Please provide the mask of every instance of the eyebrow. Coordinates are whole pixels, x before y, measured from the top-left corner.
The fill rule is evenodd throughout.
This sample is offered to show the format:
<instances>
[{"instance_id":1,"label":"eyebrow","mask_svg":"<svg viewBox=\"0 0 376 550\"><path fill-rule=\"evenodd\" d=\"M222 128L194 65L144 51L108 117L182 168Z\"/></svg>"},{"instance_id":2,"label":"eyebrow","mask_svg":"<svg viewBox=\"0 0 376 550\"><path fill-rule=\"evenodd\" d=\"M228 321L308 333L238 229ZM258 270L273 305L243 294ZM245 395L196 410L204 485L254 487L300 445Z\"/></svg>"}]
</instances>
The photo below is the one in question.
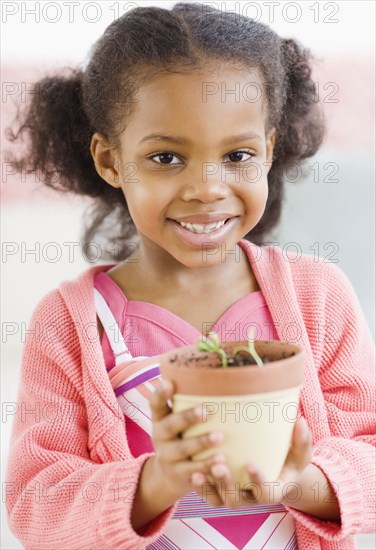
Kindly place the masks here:
<instances>
[{"instance_id":1,"label":"eyebrow","mask_svg":"<svg viewBox=\"0 0 376 550\"><path fill-rule=\"evenodd\" d=\"M154 133L155 134L150 134L141 139L139 143L140 144L144 142L153 140L158 141L167 141L181 145L186 145L191 144L191 140L177 136L169 135L165 135ZM228 137L223 140L220 144L226 145L230 143L243 140L250 139L262 140L262 138L259 134L255 133L243 133L245 134L233 135Z\"/></svg>"}]
</instances>

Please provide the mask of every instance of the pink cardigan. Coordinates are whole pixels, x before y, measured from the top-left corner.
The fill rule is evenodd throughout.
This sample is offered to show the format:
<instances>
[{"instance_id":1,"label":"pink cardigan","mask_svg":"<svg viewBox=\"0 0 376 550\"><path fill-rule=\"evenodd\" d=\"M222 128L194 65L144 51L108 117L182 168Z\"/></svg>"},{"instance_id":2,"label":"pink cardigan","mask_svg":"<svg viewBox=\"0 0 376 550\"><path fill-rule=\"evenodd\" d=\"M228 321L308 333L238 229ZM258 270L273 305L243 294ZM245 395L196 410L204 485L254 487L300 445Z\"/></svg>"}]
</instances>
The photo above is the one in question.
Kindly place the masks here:
<instances>
[{"instance_id":1,"label":"pink cardigan","mask_svg":"<svg viewBox=\"0 0 376 550\"><path fill-rule=\"evenodd\" d=\"M34 310L24 351L19 397L19 409L14 421L7 479L4 489L11 529L27 549L140 549L157 540L174 510L173 506L155 519L141 537L129 524L132 500L142 466L150 454L132 458L125 436L123 415L119 408L107 374L97 330L93 296L93 274L100 270L109 269L109 265L91 267L75 281L62 283L58 290L51 291ZM333 485L337 487L341 513L341 524L320 520L288 507L294 517L299 547L303 550L354 549L354 534L374 531L375 475L374 429L375 425L375 365L373 340L350 281L337 266L304 254L296 262L276 247L260 247L250 244L253 270L268 305L280 339L295 341L305 349L307 357L304 388L301 397L301 409L313 435L313 463L320 467Z\"/></svg>"}]
</instances>

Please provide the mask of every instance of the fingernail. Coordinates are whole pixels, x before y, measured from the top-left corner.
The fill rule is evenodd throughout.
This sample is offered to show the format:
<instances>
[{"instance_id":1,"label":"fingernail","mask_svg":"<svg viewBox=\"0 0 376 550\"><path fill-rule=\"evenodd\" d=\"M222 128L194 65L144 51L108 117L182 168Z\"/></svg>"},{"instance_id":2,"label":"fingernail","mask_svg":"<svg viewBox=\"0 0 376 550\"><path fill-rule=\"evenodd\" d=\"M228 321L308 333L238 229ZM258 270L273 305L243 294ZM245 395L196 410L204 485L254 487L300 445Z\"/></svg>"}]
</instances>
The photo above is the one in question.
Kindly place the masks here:
<instances>
[{"instance_id":1,"label":"fingernail","mask_svg":"<svg viewBox=\"0 0 376 550\"><path fill-rule=\"evenodd\" d=\"M214 443L221 442L223 441L224 437L223 432L215 431L216 432L211 432L209 435L209 440Z\"/></svg>"},{"instance_id":2,"label":"fingernail","mask_svg":"<svg viewBox=\"0 0 376 550\"><path fill-rule=\"evenodd\" d=\"M306 431L308 428L308 424L305 418L301 416L300 423L304 429Z\"/></svg>"},{"instance_id":3,"label":"fingernail","mask_svg":"<svg viewBox=\"0 0 376 550\"><path fill-rule=\"evenodd\" d=\"M304 443L308 443L310 440L310 433L308 429L306 429L304 433Z\"/></svg>"},{"instance_id":4,"label":"fingernail","mask_svg":"<svg viewBox=\"0 0 376 550\"><path fill-rule=\"evenodd\" d=\"M200 406L199 406L194 409L194 413L197 418L203 420L201 421L205 421L206 419L206 413L205 409L204 409Z\"/></svg>"},{"instance_id":5,"label":"fingernail","mask_svg":"<svg viewBox=\"0 0 376 550\"><path fill-rule=\"evenodd\" d=\"M225 465L221 464L215 464L211 469L212 474L217 477L221 477L225 475L226 475L226 470L227 472Z\"/></svg>"},{"instance_id":6,"label":"fingernail","mask_svg":"<svg viewBox=\"0 0 376 550\"><path fill-rule=\"evenodd\" d=\"M171 382L168 380L162 380L161 392L162 391L170 392L169 391L171 390L172 386Z\"/></svg>"},{"instance_id":7,"label":"fingernail","mask_svg":"<svg viewBox=\"0 0 376 550\"><path fill-rule=\"evenodd\" d=\"M196 472L194 474L193 472L191 479L193 484L199 485L205 482L205 477L202 473Z\"/></svg>"},{"instance_id":8,"label":"fingernail","mask_svg":"<svg viewBox=\"0 0 376 550\"><path fill-rule=\"evenodd\" d=\"M218 463L224 463L226 460L226 458L224 454L216 454L213 458L213 462Z\"/></svg>"},{"instance_id":9,"label":"fingernail","mask_svg":"<svg viewBox=\"0 0 376 550\"><path fill-rule=\"evenodd\" d=\"M248 471L249 475L253 476L257 476L259 475L259 471L257 467L252 464L250 465L248 465Z\"/></svg>"},{"instance_id":10,"label":"fingernail","mask_svg":"<svg viewBox=\"0 0 376 550\"><path fill-rule=\"evenodd\" d=\"M310 433L307 422L306 421L303 417L301 422L302 426L301 437L304 443L308 442L310 435Z\"/></svg>"},{"instance_id":11,"label":"fingernail","mask_svg":"<svg viewBox=\"0 0 376 550\"><path fill-rule=\"evenodd\" d=\"M200 405L196 410L198 411L197 415L201 418L202 422L206 422L208 415L204 406L205 405Z\"/></svg>"}]
</instances>

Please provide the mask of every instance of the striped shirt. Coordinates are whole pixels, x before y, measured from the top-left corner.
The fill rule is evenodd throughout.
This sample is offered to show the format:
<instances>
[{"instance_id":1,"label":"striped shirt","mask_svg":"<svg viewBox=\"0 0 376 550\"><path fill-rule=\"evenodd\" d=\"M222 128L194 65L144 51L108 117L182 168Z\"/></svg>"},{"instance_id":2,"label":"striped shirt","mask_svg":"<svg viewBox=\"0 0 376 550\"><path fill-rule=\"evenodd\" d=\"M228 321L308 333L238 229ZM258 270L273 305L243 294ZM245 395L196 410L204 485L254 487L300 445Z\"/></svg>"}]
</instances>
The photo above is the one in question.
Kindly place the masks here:
<instances>
[{"instance_id":1,"label":"striped shirt","mask_svg":"<svg viewBox=\"0 0 376 550\"><path fill-rule=\"evenodd\" d=\"M124 412L126 436L133 456L153 451L151 436L151 415L149 399L160 379L158 355L174 348L196 343L201 334L187 322L161 306L145 302L128 300L116 283L104 271L95 274L96 308L104 329L101 343L107 370L119 404ZM214 508L194 491L179 500L176 510L162 536L147 548L152 549L266 549L297 549L294 521L282 504L243 507L234 509L224 507ZM246 338L247 330L251 324L256 328L256 339L278 339L270 313L261 291L256 291L240 299L227 310L215 324L213 328L222 340L240 340Z\"/></svg>"}]
</instances>

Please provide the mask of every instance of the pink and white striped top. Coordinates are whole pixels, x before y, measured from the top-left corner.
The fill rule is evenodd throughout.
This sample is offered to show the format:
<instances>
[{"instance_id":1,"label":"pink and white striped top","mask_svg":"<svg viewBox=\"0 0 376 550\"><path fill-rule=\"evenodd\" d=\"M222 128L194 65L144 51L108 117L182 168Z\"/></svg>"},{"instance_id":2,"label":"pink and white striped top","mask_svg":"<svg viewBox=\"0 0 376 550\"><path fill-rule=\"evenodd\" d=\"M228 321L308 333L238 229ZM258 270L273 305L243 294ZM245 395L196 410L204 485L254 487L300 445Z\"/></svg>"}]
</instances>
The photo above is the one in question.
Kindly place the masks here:
<instances>
[{"instance_id":1,"label":"pink and white striped top","mask_svg":"<svg viewBox=\"0 0 376 550\"><path fill-rule=\"evenodd\" d=\"M196 343L201 334L188 323L163 307L140 301L129 301L113 280L104 272L97 272L94 279L96 311L105 330L101 342L107 370L119 404L125 415L125 430L130 449L135 457L147 452L152 452L150 396L160 381L158 355L173 348ZM191 492L179 500L176 510L162 536L146 548L153 550L160 549L242 549L253 550L297 549L294 521L282 504L266 506L253 506L234 509L213 507L199 497L197 493ZM247 329L251 324L255 326L257 339L279 339L261 290L243 297L230 307L215 324L214 329L222 340L238 340L246 337Z\"/></svg>"}]
</instances>

